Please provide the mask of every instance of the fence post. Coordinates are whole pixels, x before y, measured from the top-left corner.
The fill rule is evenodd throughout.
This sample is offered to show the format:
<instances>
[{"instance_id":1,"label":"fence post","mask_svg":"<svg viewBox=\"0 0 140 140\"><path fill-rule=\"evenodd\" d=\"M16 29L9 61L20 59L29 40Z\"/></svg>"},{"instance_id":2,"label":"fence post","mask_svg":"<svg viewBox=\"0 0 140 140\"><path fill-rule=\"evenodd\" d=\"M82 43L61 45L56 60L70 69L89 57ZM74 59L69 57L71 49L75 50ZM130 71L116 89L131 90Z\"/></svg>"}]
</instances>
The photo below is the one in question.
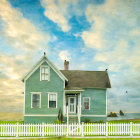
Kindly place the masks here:
<instances>
[{"instance_id":1,"label":"fence post","mask_svg":"<svg viewBox=\"0 0 140 140\"><path fill-rule=\"evenodd\" d=\"M81 126L80 124L81 128L81 135L84 136L84 123L83 121Z\"/></svg>"},{"instance_id":2,"label":"fence post","mask_svg":"<svg viewBox=\"0 0 140 140\"><path fill-rule=\"evenodd\" d=\"M44 123L42 123L42 135L44 138Z\"/></svg>"},{"instance_id":3,"label":"fence post","mask_svg":"<svg viewBox=\"0 0 140 140\"><path fill-rule=\"evenodd\" d=\"M106 136L108 136L108 122L106 122Z\"/></svg>"},{"instance_id":4,"label":"fence post","mask_svg":"<svg viewBox=\"0 0 140 140\"><path fill-rule=\"evenodd\" d=\"M133 125L131 121L130 123L130 136L133 136L132 127Z\"/></svg>"},{"instance_id":5,"label":"fence post","mask_svg":"<svg viewBox=\"0 0 140 140\"><path fill-rule=\"evenodd\" d=\"M16 137L18 137L18 131L19 127L18 129L19 126L17 122L16 127L17 125L17 130Z\"/></svg>"}]
</instances>

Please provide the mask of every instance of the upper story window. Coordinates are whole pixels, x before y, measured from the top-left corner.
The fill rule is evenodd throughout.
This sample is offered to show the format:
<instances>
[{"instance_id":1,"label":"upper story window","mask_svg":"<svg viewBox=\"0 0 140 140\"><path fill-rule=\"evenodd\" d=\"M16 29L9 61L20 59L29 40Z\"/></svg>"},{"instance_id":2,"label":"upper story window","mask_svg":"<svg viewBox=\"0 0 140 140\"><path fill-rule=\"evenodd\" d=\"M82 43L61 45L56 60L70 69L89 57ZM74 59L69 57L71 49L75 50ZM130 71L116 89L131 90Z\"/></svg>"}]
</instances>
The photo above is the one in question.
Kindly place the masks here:
<instances>
[{"instance_id":1,"label":"upper story window","mask_svg":"<svg viewBox=\"0 0 140 140\"><path fill-rule=\"evenodd\" d=\"M57 93L48 93L48 108L57 108Z\"/></svg>"},{"instance_id":2,"label":"upper story window","mask_svg":"<svg viewBox=\"0 0 140 140\"><path fill-rule=\"evenodd\" d=\"M49 81L49 75L50 75L49 71L49 67L47 66L41 66L40 69L40 81L44 81L45 80Z\"/></svg>"},{"instance_id":3,"label":"upper story window","mask_svg":"<svg viewBox=\"0 0 140 140\"><path fill-rule=\"evenodd\" d=\"M84 97L83 99L84 109L86 110L90 110L90 98L88 97Z\"/></svg>"},{"instance_id":4,"label":"upper story window","mask_svg":"<svg viewBox=\"0 0 140 140\"><path fill-rule=\"evenodd\" d=\"M41 93L31 93L31 108L41 108Z\"/></svg>"}]
</instances>

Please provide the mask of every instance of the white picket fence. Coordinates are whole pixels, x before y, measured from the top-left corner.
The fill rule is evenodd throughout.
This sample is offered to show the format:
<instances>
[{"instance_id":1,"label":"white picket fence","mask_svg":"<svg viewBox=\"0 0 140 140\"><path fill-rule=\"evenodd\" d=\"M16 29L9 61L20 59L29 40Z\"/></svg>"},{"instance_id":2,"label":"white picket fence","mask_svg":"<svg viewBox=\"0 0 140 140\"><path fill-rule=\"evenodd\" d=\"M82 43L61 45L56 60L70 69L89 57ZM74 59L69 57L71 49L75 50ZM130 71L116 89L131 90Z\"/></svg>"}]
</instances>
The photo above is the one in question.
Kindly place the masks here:
<instances>
[{"instance_id":1,"label":"white picket fence","mask_svg":"<svg viewBox=\"0 0 140 140\"><path fill-rule=\"evenodd\" d=\"M121 135L131 136L136 135L140 136L140 122L139 124L137 123L110 123L106 122L108 123L91 123L73 124L0 124L0 137L11 136L22 137L31 136L44 136L42 137L49 136L86 136L95 135L106 136Z\"/></svg>"}]
</instances>

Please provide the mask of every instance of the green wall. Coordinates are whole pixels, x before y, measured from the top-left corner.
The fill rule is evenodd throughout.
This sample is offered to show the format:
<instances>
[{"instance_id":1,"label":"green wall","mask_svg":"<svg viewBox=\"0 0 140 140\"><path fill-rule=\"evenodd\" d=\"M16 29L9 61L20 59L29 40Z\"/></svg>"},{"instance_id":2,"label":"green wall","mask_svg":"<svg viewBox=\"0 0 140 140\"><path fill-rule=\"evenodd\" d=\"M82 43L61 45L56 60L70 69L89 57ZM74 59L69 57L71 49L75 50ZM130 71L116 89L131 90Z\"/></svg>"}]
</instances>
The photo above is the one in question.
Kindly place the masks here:
<instances>
[{"instance_id":1,"label":"green wall","mask_svg":"<svg viewBox=\"0 0 140 140\"><path fill-rule=\"evenodd\" d=\"M81 94L82 109L81 112L82 115L106 115L106 90L104 89L84 89L84 90ZM90 110L84 110L83 105L83 97L90 97Z\"/></svg>"},{"instance_id":2,"label":"green wall","mask_svg":"<svg viewBox=\"0 0 140 140\"><path fill-rule=\"evenodd\" d=\"M50 70L50 81L40 81L40 68L39 68L27 79L26 83L25 98L25 113L26 115L33 114L39 114L43 115L52 114L58 114L60 108L60 106L63 112L63 102L64 86L64 82L56 73L51 67ZM41 92L41 108L31 108L31 92ZM48 108L48 93L46 92L56 92L57 94L57 108L53 109ZM24 121L27 122L29 117L24 117ZM43 65L47 65L46 61Z\"/></svg>"}]
</instances>

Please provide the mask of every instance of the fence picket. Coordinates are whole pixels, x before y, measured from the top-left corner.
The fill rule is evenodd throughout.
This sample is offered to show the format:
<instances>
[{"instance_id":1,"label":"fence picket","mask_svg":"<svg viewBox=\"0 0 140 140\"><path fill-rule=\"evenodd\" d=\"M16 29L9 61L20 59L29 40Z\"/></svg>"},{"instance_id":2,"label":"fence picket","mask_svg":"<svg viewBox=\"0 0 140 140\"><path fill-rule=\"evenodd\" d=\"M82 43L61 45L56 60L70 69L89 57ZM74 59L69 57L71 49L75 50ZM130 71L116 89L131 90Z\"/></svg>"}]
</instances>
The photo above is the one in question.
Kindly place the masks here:
<instances>
[{"instance_id":1,"label":"fence picket","mask_svg":"<svg viewBox=\"0 0 140 140\"><path fill-rule=\"evenodd\" d=\"M81 136L88 135L107 135L105 136L112 135L129 135L131 136L140 134L140 124L136 123L131 123L133 122L127 123L110 123L106 122L106 123L92 123L83 124L85 123L79 124L80 123L64 124L8 124L0 124L0 136L4 137L5 136L17 136L15 137L24 136L49 136L54 135L59 136L68 135L66 136L73 135L83 135Z\"/></svg>"}]
</instances>

